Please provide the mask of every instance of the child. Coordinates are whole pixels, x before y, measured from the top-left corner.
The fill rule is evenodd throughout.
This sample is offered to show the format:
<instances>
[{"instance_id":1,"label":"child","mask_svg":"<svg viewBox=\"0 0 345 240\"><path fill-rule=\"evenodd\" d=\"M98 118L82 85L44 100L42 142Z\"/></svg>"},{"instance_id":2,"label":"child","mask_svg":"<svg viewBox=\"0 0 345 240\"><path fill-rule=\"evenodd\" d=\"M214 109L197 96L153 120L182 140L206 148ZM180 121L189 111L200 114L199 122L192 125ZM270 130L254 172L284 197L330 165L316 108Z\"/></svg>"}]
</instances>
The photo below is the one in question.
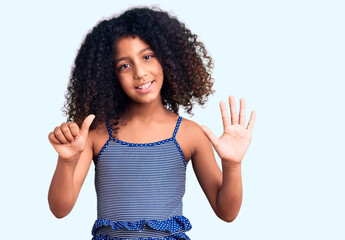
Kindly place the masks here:
<instances>
[{"instance_id":1,"label":"child","mask_svg":"<svg viewBox=\"0 0 345 240\"><path fill-rule=\"evenodd\" d=\"M210 73L213 67L212 60L208 55L203 44L179 21L164 11L145 8L135 8L126 11L118 17L102 21L87 35L77 55L68 87L67 102L68 123L63 123L48 135L49 140L59 155L56 169L49 190L48 199L51 211L58 218L64 217L72 210L92 161L95 165L95 184L97 196L97 219L92 230L93 240L138 239L189 239L185 232L191 229L191 224L182 212L182 199L185 189L186 166L190 159L199 182L217 216L225 221L230 222L235 219L240 209L242 198L241 162L250 144L255 115L253 110L246 128L245 103L244 99L240 99L240 110L238 118L234 97L229 97L231 116L231 124L224 101L220 105L224 129L223 135L218 139L207 127L202 127L191 121L177 116L180 105L190 114L195 100L202 106L212 91L213 80ZM210 141L222 161L222 172L216 162Z\"/></svg>"}]
</instances>

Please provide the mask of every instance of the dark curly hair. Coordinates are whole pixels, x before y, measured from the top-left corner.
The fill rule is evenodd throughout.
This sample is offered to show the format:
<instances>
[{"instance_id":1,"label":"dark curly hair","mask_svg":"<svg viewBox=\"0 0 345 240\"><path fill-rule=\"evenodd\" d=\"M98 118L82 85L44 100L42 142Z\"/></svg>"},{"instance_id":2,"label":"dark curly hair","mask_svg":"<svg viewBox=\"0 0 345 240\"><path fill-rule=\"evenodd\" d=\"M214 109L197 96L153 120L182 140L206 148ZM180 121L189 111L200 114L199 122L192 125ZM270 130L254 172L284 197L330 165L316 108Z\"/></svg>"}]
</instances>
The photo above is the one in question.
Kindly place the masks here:
<instances>
[{"instance_id":1,"label":"dark curly hair","mask_svg":"<svg viewBox=\"0 0 345 240\"><path fill-rule=\"evenodd\" d=\"M127 106L128 98L121 87L115 72L115 46L120 37L138 36L152 48L163 69L164 79L161 91L162 103L166 108L177 114L180 106L183 106L186 112L190 115L195 101L204 106L208 96L214 92L212 88L214 80L211 75L213 67L213 60L208 54L202 42L198 41L198 36L192 33L184 24L160 9L156 8L152 9L146 7L129 9L119 16L100 21L86 36L77 54L70 78L65 96L67 100L62 110L68 117L67 122L76 122L80 128L83 121L90 113L96 116L90 128L95 129L100 123L104 123L106 119L115 120L114 127L118 122L119 118Z\"/></svg>"}]
</instances>

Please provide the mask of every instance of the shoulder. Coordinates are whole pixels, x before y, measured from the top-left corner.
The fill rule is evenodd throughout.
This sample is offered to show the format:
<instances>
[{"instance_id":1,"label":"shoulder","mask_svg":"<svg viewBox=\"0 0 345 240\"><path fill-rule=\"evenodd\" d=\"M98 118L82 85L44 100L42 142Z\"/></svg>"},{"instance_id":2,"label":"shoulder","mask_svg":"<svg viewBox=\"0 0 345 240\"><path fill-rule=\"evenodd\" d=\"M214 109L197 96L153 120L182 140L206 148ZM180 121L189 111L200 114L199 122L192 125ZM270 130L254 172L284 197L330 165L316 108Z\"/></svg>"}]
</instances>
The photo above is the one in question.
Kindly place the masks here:
<instances>
[{"instance_id":1,"label":"shoulder","mask_svg":"<svg viewBox=\"0 0 345 240\"><path fill-rule=\"evenodd\" d=\"M205 145L210 145L210 144L202 129L200 125L193 121L183 118L181 122L179 130L176 138L179 143L184 150L186 159L187 160L191 159L194 154L198 151L200 147L205 147Z\"/></svg>"},{"instance_id":2,"label":"shoulder","mask_svg":"<svg viewBox=\"0 0 345 240\"><path fill-rule=\"evenodd\" d=\"M92 129L89 130L88 139L89 143L89 147L92 149L93 155L93 157L94 161L97 157L100 151L103 146L107 141L109 139L109 135L107 125L105 121L104 123L98 124L96 128Z\"/></svg>"},{"instance_id":3,"label":"shoulder","mask_svg":"<svg viewBox=\"0 0 345 240\"><path fill-rule=\"evenodd\" d=\"M180 126L181 131L182 131L188 134L189 135L193 135L198 134L196 135L202 134L203 136L203 132L201 126L195 122L191 120L185 119L187 118L182 118L182 120Z\"/></svg>"},{"instance_id":4,"label":"shoulder","mask_svg":"<svg viewBox=\"0 0 345 240\"><path fill-rule=\"evenodd\" d=\"M88 135L88 137L93 144L96 138L97 139L98 136L103 135L106 133L107 133L107 128L106 123L101 123L103 124L98 124L94 129L90 129Z\"/></svg>"}]
</instances>

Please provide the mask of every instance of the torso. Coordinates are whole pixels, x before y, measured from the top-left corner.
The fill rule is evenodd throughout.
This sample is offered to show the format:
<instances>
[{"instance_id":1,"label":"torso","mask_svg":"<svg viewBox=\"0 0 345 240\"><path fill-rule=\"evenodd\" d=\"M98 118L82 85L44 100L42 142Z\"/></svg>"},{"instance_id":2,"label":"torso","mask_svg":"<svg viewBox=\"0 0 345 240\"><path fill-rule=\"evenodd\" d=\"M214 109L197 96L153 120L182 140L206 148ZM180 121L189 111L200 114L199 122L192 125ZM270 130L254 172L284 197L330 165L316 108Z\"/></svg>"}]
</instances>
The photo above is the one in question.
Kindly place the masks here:
<instances>
[{"instance_id":1,"label":"torso","mask_svg":"<svg viewBox=\"0 0 345 240\"><path fill-rule=\"evenodd\" d=\"M159 239L175 233L182 233L189 230L191 226L187 218L183 216L182 207L183 209L182 199L185 192L186 167L182 160L189 159L188 154L192 149L186 145L188 138L184 137L184 132L182 127L188 124L188 120L183 120L175 115L170 118L158 117L145 120L129 122L125 125L119 123L120 128L114 140L109 141L108 126L102 123L98 129L92 133L94 159L96 159L95 168L95 187L97 195L97 219L94 225L94 234L110 236L108 238L135 239L152 237ZM113 231L117 229L110 222L128 222L132 226L142 225L141 220L150 221L144 225L151 226L138 230L134 229L120 231ZM131 143L149 143L149 145L139 145ZM106 148L102 147L108 141ZM183 143L182 154L180 148Z\"/></svg>"},{"instance_id":2,"label":"torso","mask_svg":"<svg viewBox=\"0 0 345 240\"><path fill-rule=\"evenodd\" d=\"M131 124L123 125L119 125L120 128L118 132L117 138L123 141L134 143L149 143L158 141L166 139L171 137L178 118L176 114L174 118L173 116L168 122L161 122L153 123L145 129L141 126L129 125ZM197 125L191 121L183 118L178 132L176 138L184 154L185 158L187 164L191 158L194 147L193 145L195 141L193 139L193 134L190 134ZM109 136L106 123L102 123L104 124L99 125L96 129L90 130L89 135L91 137L93 148L93 160L95 161L104 145L108 140Z\"/></svg>"}]
</instances>

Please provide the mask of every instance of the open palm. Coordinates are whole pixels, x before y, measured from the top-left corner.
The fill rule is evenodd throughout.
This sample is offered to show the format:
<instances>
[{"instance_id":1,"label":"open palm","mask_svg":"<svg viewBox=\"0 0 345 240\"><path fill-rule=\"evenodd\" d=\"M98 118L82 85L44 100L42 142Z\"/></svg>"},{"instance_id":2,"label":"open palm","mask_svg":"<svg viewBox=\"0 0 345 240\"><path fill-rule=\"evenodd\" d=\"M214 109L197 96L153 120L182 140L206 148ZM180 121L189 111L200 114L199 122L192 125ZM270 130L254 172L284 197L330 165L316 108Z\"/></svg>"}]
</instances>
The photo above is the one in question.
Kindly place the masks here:
<instances>
[{"instance_id":1,"label":"open palm","mask_svg":"<svg viewBox=\"0 0 345 240\"><path fill-rule=\"evenodd\" d=\"M230 96L229 101L231 117L231 122L224 102L220 102L220 106L223 124L224 131L221 137L217 138L211 130L205 126L202 126L203 131L210 141L220 158L234 164L241 163L242 160L251 142L252 136L252 132L256 116L256 112L252 111L247 127L245 127L246 120L245 107L245 100L240 98L240 112L238 116L235 104L234 96Z\"/></svg>"}]
</instances>

